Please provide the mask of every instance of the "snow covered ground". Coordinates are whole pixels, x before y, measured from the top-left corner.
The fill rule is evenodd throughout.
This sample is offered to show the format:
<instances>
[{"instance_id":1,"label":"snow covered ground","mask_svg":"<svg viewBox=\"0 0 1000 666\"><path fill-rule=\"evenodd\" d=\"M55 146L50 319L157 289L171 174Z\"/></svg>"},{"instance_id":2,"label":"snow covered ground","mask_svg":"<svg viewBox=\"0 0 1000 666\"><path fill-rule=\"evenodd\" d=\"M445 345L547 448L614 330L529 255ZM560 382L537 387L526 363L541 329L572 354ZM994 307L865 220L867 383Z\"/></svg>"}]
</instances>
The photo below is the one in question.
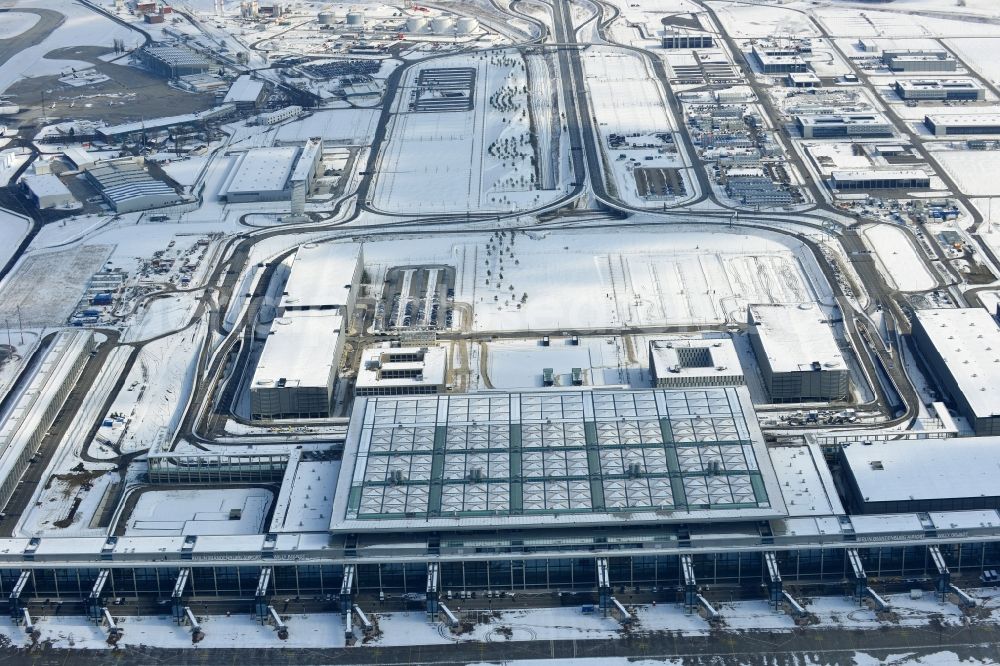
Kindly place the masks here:
<instances>
[{"instance_id":1,"label":"snow covered ground","mask_svg":"<svg viewBox=\"0 0 1000 666\"><path fill-rule=\"evenodd\" d=\"M71 0L47 0L42 3L35 3L28 0L16 0L15 7L22 5L26 7L39 6L56 11L66 16L65 22L39 43L19 51L0 66L0 94L20 78L60 74L71 68L89 68L90 64L79 61L46 59L45 54L57 49L78 46L103 46L111 49L114 39L121 38L130 49L142 44L142 35L124 27ZM30 28L20 27L24 24L18 19L15 29L20 28L21 32ZM0 21L0 26L6 24L6 13L4 21Z\"/></svg>"},{"instance_id":2,"label":"snow covered ground","mask_svg":"<svg viewBox=\"0 0 1000 666\"><path fill-rule=\"evenodd\" d=\"M805 246L780 235L708 229L693 226L652 231L620 230L612 237L602 233L532 233L516 235L513 245L503 252L505 263L488 262L484 240L466 237L447 243L444 238L366 243L366 264L387 266L442 263L456 267L456 300L474 306L474 330L551 330L680 324L714 324L744 320L747 303L790 303L828 299L829 289Z\"/></svg>"},{"instance_id":3,"label":"snow covered ground","mask_svg":"<svg viewBox=\"0 0 1000 666\"><path fill-rule=\"evenodd\" d=\"M998 193L996 175L1000 169L1000 151L956 150L933 150L933 156L955 181L965 195L994 195Z\"/></svg>"},{"instance_id":4,"label":"snow covered ground","mask_svg":"<svg viewBox=\"0 0 1000 666\"><path fill-rule=\"evenodd\" d=\"M541 190L535 166L538 156L531 141L532 123L528 108L526 68L522 57L514 51L496 51L477 55L442 58L408 72L399 96L400 106L392 121L389 139L381 154L372 199L374 208L393 213L513 211L539 207L563 195L563 189ZM472 111L420 112L407 110L421 72L441 68L471 68L475 70L474 105Z\"/></svg>"},{"instance_id":5,"label":"snow covered ground","mask_svg":"<svg viewBox=\"0 0 1000 666\"><path fill-rule=\"evenodd\" d=\"M0 266L5 265L10 259L30 229L30 220L0 207Z\"/></svg>"},{"instance_id":6,"label":"snow covered ground","mask_svg":"<svg viewBox=\"0 0 1000 666\"><path fill-rule=\"evenodd\" d=\"M937 287L937 280L917 253L919 250L911 244L907 235L898 227L888 224L879 224L865 228L863 234L873 247L879 262L879 266L884 277L902 291L924 291Z\"/></svg>"},{"instance_id":7,"label":"snow covered ground","mask_svg":"<svg viewBox=\"0 0 1000 666\"><path fill-rule=\"evenodd\" d=\"M0 24L0 39L10 39L16 37L30 29L39 22L40 17L35 14L20 12L7 12L3 14L3 20Z\"/></svg>"}]
</instances>

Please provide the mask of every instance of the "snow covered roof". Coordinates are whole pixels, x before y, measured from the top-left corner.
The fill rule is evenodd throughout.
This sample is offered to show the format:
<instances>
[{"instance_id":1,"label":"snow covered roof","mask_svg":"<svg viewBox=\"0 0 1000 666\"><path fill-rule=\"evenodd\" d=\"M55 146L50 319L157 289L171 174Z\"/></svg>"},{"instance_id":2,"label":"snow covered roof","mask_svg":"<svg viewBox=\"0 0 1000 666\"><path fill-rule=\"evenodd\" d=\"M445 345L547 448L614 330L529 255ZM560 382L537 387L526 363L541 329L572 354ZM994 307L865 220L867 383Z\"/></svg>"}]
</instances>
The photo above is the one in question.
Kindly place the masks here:
<instances>
[{"instance_id":1,"label":"snow covered roof","mask_svg":"<svg viewBox=\"0 0 1000 666\"><path fill-rule=\"evenodd\" d=\"M369 388L410 387L418 385L443 386L445 382L447 351L442 347L437 346L415 347L390 347L386 345L364 349L355 383L356 391Z\"/></svg>"},{"instance_id":2,"label":"snow covered roof","mask_svg":"<svg viewBox=\"0 0 1000 666\"><path fill-rule=\"evenodd\" d=\"M859 169L855 170L836 170L832 171L831 175L834 180L842 182L853 180L868 180L877 179L884 180L897 179L895 180L928 178L927 174L924 170L916 169L884 170L876 169Z\"/></svg>"},{"instance_id":3,"label":"snow covered roof","mask_svg":"<svg viewBox=\"0 0 1000 666\"><path fill-rule=\"evenodd\" d=\"M309 179L309 174L316 162L322 149L323 144L321 139L309 139L305 144L291 173L289 180L292 182L305 181Z\"/></svg>"},{"instance_id":4,"label":"snow covered roof","mask_svg":"<svg viewBox=\"0 0 1000 666\"><path fill-rule=\"evenodd\" d=\"M362 250L360 245L347 243L309 243L299 247L292 262L291 272L284 289L284 294L279 305L279 309L336 308L346 306L349 302L353 282L362 261Z\"/></svg>"},{"instance_id":5,"label":"snow covered roof","mask_svg":"<svg viewBox=\"0 0 1000 666\"><path fill-rule=\"evenodd\" d=\"M35 196L40 197L55 196L70 197L72 196L70 191L55 174L43 174L39 175L29 174L22 177L22 181Z\"/></svg>"},{"instance_id":6,"label":"snow covered roof","mask_svg":"<svg viewBox=\"0 0 1000 666\"><path fill-rule=\"evenodd\" d=\"M656 377L679 376L702 376L711 377L723 375L727 376L744 374L733 341L728 337L710 338L673 336L661 339L651 340L649 344L651 368Z\"/></svg>"},{"instance_id":7,"label":"snow covered roof","mask_svg":"<svg viewBox=\"0 0 1000 666\"><path fill-rule=\"evenodd\" d=\"M242 155L233 170L220 195L245 194L261 192L277 192L285 189L299 151L297 147L269 147L250 149Z\"/></svg>"},{"instance_id":8,"label":"snow covered roof","mask_svg":"<svg viewBox=\"0 0 1000 666\"><path fill-rule=\"evenodd\" d=\"M1000 125L1000 114L992 113L982 113L978 114L929 114L925 116L925 121L936 126L946 126L950 127L959 126L991 126Z\"/></svg>"},{"instance_id":9,"label":"snow covered roof","mask_svg":"<svg viewBox=\"0 0 1000 666\"><path fill-rule=\"evenodd\" d=\"M887 502L1000 496L1000 437L974 437L966 438L878 441L870 445L854 444L843 448L843 457L855 481L861 497L867 502Z\"/></svg>"},{"instance_id":10,"label":"snow covered roof","mask_svg":"<svg viewBox=\"0 0 1000 666\"><path fill-rule=\"evenodd\" d=\"M271 331L257 364L251 384L251 388L272 387L281 384L288 387L327 387L333 369L338 360L334 358L343 325L343 319L339 314L322 311L290 312L272 323Z\"/></svg>"},{"instance_id":11,"label":"snow covered roof","mask_svg":"<svg viewBox=\"0 0 1000 666\"><path fill-rule=\"evenodd\" d=\"M842 354L827 320L828 316L814 303L795 304L757 304L748 306L748 311L753 323L753 333L757 335L766 355L772 372L793 372L810 370L813 363L819 362L824 370L844 370L846 366Z\"/></svg>"},{"instance_id":12,"label":"snow covered roof","mask_svg":"<svg viewBox=\"0 0 1000 666\"><path fill-rule=\"evenodd\" d=\"M355 400L331 524L332 531L449 530L476 528L659 524L668 522L761 520L786 514L746 387L679 390L499 392L465 395L380 397Z\"/></svg>"},{"instance_id":13,"label":"snow covered roof","mask_svg":"<svg viewBox=\"0 0 1000 666\"><path fill-rule=\"evenodd\" d=\"M973 412L981 418L1000 414L1000 397L996 391L1000 383L1000 328L986 308L954 308L950 309L922 309L914 311L914 317L947 367Z\"/></svg>"},{"instance_id":14,"label":"snow covered roof","mask_svg":"<svg viewBox=\"0 0 1000 666\"><path fill-rule=\"evenodd\" d=\"M243 75L236 79L230 88L224 99L225 103L249 102L254 103L260 98L264 86L263 82L255 80L248 75Z\"/></svg>"}]
</instances>

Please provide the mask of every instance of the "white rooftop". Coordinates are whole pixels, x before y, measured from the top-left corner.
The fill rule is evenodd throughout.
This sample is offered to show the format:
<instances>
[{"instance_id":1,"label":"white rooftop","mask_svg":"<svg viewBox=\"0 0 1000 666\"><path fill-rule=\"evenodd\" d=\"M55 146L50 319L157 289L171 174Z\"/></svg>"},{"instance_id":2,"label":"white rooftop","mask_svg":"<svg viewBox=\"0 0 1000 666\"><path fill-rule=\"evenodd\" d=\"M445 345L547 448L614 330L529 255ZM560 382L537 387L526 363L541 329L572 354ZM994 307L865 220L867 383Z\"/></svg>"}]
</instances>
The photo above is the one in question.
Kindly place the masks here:
<instances>
[{"instance_id":1,"label":"white rooftop","mask_svg":"<svg viewBox=\"0 0 1000 666\"><path fill-rule=\"evenodd\" d=\"M334 356L343 321L339 314L323 311L295 311L273 321L271 331L257 364L252 381L251 387L274 387L281 378L287 387L326 387L333 367L338 361Z\"/></svg>"},{"instance_id":2,"label":"white rooftop","mask_svg":"<svg viewBox=\"0 0 1000 666\"><path fill-rule=\"evenodd\" d=\"M652 369L657 377L678 376L694 376L743 375L742 368L735 347L730 337L708 338L677 336L670 336L664 338L650 341L649 345Z\"/></svg>"},{"instance_id":3,"label":"white rooftop","mask_svg":"<svg viewBox=\"0 0 1000 666\"><path fill-rule=\"evenodd\" d=\"M408 387L417 385L444 386L447 362L447 352L445 348L437 346L415 347L391 347L384 345L364 349L355 383L356 389L376 387ZM393 360L393 356L414 356L423 357L417 361L407 361ZM411 373L419 370L419 378L412 376L392 376L399 373Z\"/></svg>"},{"instance_id":4,"label":"white rooftop","mask_svg":"<svg viewBox=\"0 0 1000 666\"><path fill-rule=\"evenodd\" d=\"M979 83L972 79L966 78L958 78L954 79L900 79L896 81L897 85L903 88L914 89L932 89L951 88L974 89L981 89L982 87Z\"/></svg>"},{"instance_id":5,"label":"white rooftop","mask_svg":"<svg viewBox=\"0 0 1000 666\"><path fill-rule=\"evenodd\" d=\"M863 499L868 502L883 502L1000 496L1000 437L975 437L967 438L881 441L866 445L854 443L842 450Z\"/></svg>"},{"instance_id":6,"label":"white rooftop","mask_svg":"<svg viewBox=\"0 0 1000 666\"><path fill-rule=\"evenodd\" d=\"M32 193L39 197L48 196L71 196L71 192L61 181L56 175L50 174L42 174L40 175L30 174L22 177L22 180Z\"/></svg>"},{"instance_id":7,"label":"white rooftop","mask_svg":"<svg viewBox=\"0 0 1000 666\"><path fill-rule=\"evenodd\" d=\"M260 95L263 89L263 82L252 79L249 75L243 75L236 79L230 88L224 100L225 103L246 102L256 102Z\"/></svg>"},{"instance_id":8,"label":"white rooftop","mask_svg":"<svg viewBox=\"0 0 1000 666\"><path fill-rule=\"evenodd\" d=\"M925 116L925 120L937 125L945 124L950 126L959 125L991 126L996 125L1000 125L1000 114L994 113L984 113L982 114L929 114Z\"/></svg>"},{"instance_id":9,"label":"white rooftop","mask_svg":"<svg viewBox=\"0 0 1000 666\"><path fill-rule=\"evenodd\" d=\"M748 307L756 324L756 331L773 372L794 372L810 370L813 362L819 362L825 370L842 370L846 368L842 354L827 320L829 316L815 303L795 304L755 304Z\"/></svg>"},{"instance_id":10,"label":"white rooftop","mask_svg":"<svg viewBox=\"0 0 1000 666\"><path fill-rule=\"evenodd\" d=\"M927 173L919 169L901 169L891 170L869 169L856 169L854 170L834 170L831 174L834 179L842 181L857 179L861 180L880 179L905 179L928 178Z\"/></svg>"},{"instance_id":11,"label":"white rooftop","mask_svg":"<svg viewBox=\"0 0 1000 666\"><path fill-rule=\"evenodd\" d=\"M299 151L297 147L270 147L249 149L240 159L234 169L233 174L224 188L226 194L280 191L285 189Z\"/></svg>"},{"instance_id":12,"label":"white rooftop","mask_svg":"<svg viewBox=\"0 0 1000 666\"><path fill-rule=\"evenodd\" d=\"M915 319L921 324L929 339L948 368L974 413L982 417L1000 414L1000 397L996 391L1000 383L1000 328L986 308L957 308L952 309L923 309L914 311Z\"/></svg>"},{"instance_id":13,"label":"white rooftop","mask_svg":"<svg viewBox=\"0 0 1000 666\"><path fill-rule=\"evenodd\" d=\"M292 263L291 272L284 289L284 294L279 305L281 309L333 308L346 306L350 299L351 286L353 278L362 259L361 245L346 243L308 243L298 248Z\"/></svg>"}]
</instances>

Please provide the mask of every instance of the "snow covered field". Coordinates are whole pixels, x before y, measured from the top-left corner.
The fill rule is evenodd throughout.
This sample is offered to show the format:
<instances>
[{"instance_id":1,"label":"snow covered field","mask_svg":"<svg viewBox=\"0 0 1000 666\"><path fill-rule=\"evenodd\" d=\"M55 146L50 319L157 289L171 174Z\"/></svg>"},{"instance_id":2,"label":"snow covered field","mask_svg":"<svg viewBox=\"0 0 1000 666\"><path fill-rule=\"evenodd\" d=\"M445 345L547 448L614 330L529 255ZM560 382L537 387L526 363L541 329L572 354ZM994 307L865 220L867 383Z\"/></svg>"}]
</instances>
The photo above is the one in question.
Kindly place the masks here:
<instances>
[{"instance_id":1,"label":"snow covered field","mask_svg":"<svg viewBox=\"0 0 1000 666\"><path fill-rule=\"evenodd\" d=\"M996 174L1000 171L1000 151L952 150L934 150L933 156L956 182L965 195L993 195L998 193Z\"/></svg>"},{"instance_id":2,"label":"snow covered field","mask_svg":"<svg viewBox=\"0 0 1000 666\"><path fill-rule=\"evenodd\" d=\"M5 265L10 259L26 235L30 227L30 223L28 219L5 209L0 208L0 266Z\"/></svg>"},{"instance_id":3,"label":"snow covered field","mask_svg":"<svg viewBox=\"0 0 1000 666\"><path fill-rule=\"evenodd\" d=\"M78 46L103 46L110 49L115 38L122 39L130 49L142 44L142 35L124 27L71 0L47 0L41 3L35 3L19 0L26 7L37 6L56 11L66 16L65 22L39 43L24 49L15 54L0 66L0 94L20 78L60 74L70 68L87 68L92 66L82 61L46 59L44 55L56 49ZM25 27L22 19L18 19L14 28L19 30L17 34L31 28ZM5 14L0 26L5 26L9 14ZM14 16L25 16L24 12Z\"/></svg>"},{"instance_id":4,"label":"snow covered field","mask_svg":"<svg viewBox=\"0 0 1000 666\"><path fill-rule=\"evenodd\" d=\"M3 14L3 19L0 23L0 39L10 39L16 37L30 29L38 23L40 18L39 15L21 12L7 12Z\"/></svg>"},{"instance_id":5,"label":"snow covered field","mask_svg":"<svg viewBox=\"0 0 1000 666\"><path fill-rule=\"evenodd\" d=\"M664 206L662 198L641 198L634 174L635 168L680 168L685 175L686 193L663 198L675 204L697 196L696 186L685 168L686 162L679 140L675 139L677 123L669 111L658 84L644 59L632 52L619 49L593 47L585 51L582 58L601 147L605 155L605 168L611 171L610 191L632 206L658 208ZM648 148L612 147L609 143L611 135L630 137L628 142L652 146ZM669 141L658 135L667 135Z\"/></svg>"},{"instance_id":6,"label":"snow covered field","mask_svg":"<svg viewBox=\"0 0 1000 666\"><path fill-rule=\"evenodd\" d=\"M485 241L467 237L447 243L442 239L374 242L365 245L366 263L386 266L441 263L456 266L456 300L474 306L474 330L551 330L680 324L716 324L744 320L747 303L790 303L828 299L829 291L819 270L804 246L781 235L689 227L655 231L619 230L612 236L601 233L533 233L517 235L509 251L504 250L506 262L499 271L495 262L487 264Z\"/></svg>"},{"instance_id":7,"label":"snow covered field","mask_svg":"<svg viewBox=\"0 0 1000 666\"><path fill-rule=\"evenodd\" d=\"M511 51L496 51L478 55L443 58L408 72L400 97L402 106L392 121L390 137L381 155L372 198L373 206L382 211L400 213L515 211L541 206L562 196L562 189L541 190L536 172L537 153L530 140L532 127L528 107L526 68L521 55ZM475 70L474 107L471 111L421 112L406 110L422 71L432 72L442 68L471 68ZM545 100L536 100L536 108Z\"/></svg>"},{"instance_id":8,"label":"snow covered field","mask_svg":"<svg viewBox=\"0 0 1000 666\"><path fill-rule=\"evenodd\" d=\"M937 280L917 254L919 250L911 244L907 235L897 227L889 224L879 224L865 228L863 233L874 249L879 261L881 271L886 279L902 291L924 291L937 287Z\"/></svg>"},{"instance_id":9,"label":"snow covered field","mask_svg":"<svg viewBox=\"0 0 1000 666\"><path fill-rule=\"evenodd\" d=\"M63 325L82 296L86 285L96 271L101 269L113 249L111 245L77 245L72 249L53 252L33 253L24 258L0 286L0 321L21 319L24 326L48 326Z\"/></svg>"}]
</instances>

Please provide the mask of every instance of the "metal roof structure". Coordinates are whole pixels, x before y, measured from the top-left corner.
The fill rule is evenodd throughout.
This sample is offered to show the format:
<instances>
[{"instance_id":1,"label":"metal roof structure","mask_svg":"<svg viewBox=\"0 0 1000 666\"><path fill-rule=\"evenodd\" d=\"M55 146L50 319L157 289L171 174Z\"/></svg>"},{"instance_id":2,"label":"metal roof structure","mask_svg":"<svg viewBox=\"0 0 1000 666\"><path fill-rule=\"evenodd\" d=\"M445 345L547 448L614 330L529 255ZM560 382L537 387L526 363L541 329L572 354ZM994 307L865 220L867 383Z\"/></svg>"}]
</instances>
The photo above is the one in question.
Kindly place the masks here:
<instances>
[{"instance_id":1,"label":"metal roof structure","mask_svg":"<svg viewBox=\"0 0 1000 666\"><path fill-rule=\"evenodd\" d=\"M828 315L817 304L811 303L795 304L754 304L749 306L756 332L766 353L773 372L793 372L809 370L814 362L819 362L825 370L834 370L847 368L845 362L832 330Z\"/></svg>"},{"instance_id":2,"label":"metal roof structure","mask_svg":"<svg viewBox=\"0 0 1000 666\"><path fill-rule=\"evenodd\" d=\"M746 387L683 390L503 392L456 396L369 398L355 403L331 525L332 531L441 530L486 527L551 527L588 524L609 525L721 520L759 520L786 514ZM566 513L574 516L570 522L558 522Z\"/></svg>"}]
</instances>

